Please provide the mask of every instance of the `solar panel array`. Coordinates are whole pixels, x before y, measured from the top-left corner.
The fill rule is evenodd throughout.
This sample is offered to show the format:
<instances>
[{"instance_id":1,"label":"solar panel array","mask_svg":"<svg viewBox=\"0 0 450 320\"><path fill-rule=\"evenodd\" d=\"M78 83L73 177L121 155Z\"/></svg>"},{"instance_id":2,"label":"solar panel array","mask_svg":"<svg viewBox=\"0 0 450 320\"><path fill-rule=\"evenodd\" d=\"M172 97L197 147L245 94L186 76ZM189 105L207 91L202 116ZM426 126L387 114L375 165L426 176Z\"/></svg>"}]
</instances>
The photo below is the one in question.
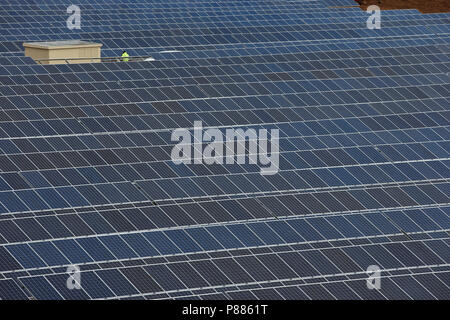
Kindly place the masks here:
<instances>
[{"instance_id":1,"label":"solar panel array","mask_svg":"<svg viewBox=\"0 0 450 320\"><path fill-rule=\"evenodd\" d=\"M422 14L415 10L382 11L382 29L366 29L367 13L353 6L354 0L313 1L267 0L167 0L161 1L81 0L82 30L66 29L68 1L5 0L0 8L0 299L444 299L450 298L449 201L449 14ZM274 175L261 175L258 164L174 164L171 159L173 129L193 127L194 121L202 121L205 128L280 129L280 171ZM59 65L39 65L22 53L22 42L79 39L103 43L103 56L117 56L126 48L130 55L151 55L156 61ZM368 290L366 269L372 264L382 268L381 290ZM67 289L67 268L74 264L81 268L81 290Z\"/></svg>"}]
</instances>

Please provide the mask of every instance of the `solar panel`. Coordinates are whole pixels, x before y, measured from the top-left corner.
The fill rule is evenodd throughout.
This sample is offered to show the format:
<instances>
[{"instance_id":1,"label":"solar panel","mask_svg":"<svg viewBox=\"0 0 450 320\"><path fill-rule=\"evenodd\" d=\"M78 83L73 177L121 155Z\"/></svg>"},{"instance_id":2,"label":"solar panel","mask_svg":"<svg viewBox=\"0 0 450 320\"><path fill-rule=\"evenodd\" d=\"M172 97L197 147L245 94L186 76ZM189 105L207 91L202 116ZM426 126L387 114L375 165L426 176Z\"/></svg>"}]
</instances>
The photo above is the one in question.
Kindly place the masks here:
<instances>
[{"instance_id":1,"label":"solar panel","mask_svg":"<svg viewBox=\"0 0 450 320\"><path fill-rule=\"evenodd\" d=\"M366 29L367 14L349 0L318 1L217 1L213 0L117 1L79 1L83 16L81 30L67 30L65 18L67 3L5 0L0 13L0 299L122 299L219 300L446 299L450 296L449 215L449 36L448 13L422 15L418 10L383 11L382 29ZM150 61L44 65L23 55L23 41L85 40L103 43L103 57L118 56L125 48L131 56L152 56ZM237 162L227 152L241 150L254 157L258 136L237 136L232 145L220 147L224 157L209 165L203 159L209 143L197 140L195 124L201 122L204 132L209 129L223 137L232 129L248 133L277 130L279 149L270 153L280 158L276 174L264 175L258 162ZM195 138L191 150L201 158L175 163L173 133L178 129ZM368 267L381 269L381 288L368 289ZM81 288L68 288L69 266L80 270Z\"/></svg>"}]
</instances>

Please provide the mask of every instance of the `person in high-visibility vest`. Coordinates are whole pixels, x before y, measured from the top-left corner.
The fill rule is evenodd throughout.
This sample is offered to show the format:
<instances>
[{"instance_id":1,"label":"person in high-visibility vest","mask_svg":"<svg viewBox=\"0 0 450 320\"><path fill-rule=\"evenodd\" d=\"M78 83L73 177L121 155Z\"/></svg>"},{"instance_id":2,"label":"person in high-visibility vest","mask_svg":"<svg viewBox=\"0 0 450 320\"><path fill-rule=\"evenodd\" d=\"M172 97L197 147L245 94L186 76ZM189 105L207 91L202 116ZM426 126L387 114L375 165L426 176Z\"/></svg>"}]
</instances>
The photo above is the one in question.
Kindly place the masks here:
<instances>
[{"instance_id":1,"label":"person in high-visibility vest","mask_svg":"<svg viewBox=\"0 0 450 320\"><path fill-rule=\"evenodd\" d=\"M122 55L122 61L127 62L129 61L129 55L125 50Z\"/></svg>"}]
</instances>

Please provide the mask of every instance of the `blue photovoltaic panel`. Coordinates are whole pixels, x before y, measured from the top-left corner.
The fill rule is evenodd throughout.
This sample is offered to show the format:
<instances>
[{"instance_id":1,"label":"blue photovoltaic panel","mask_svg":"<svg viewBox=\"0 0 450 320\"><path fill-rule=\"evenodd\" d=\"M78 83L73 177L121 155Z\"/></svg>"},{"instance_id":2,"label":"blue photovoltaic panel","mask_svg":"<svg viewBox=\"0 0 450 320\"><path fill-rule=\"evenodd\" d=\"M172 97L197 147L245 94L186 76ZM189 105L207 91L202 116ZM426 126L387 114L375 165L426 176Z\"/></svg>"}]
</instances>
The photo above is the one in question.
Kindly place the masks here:
<instances>
[{"instance_id":1,"label":"blue photovoltaic panel","mask_svg":"<svg viewBox=\"0 0 450 320\"><path fill-rule=\"evenodd\" d=\"M423 15L417 10L382 11L382 29L367 29L367 15L353 0L278 1L260 0L78 1L82 14L82 28L69 31L66 24L67 1L5 0L0 11L0 299L446 299L450 298L449 197L449 13ZM215 164L175 164L171 156L176 143L171 134L178 128L193 133L194 122L200 120L204 129L279 130L279 170L273 175L262 175L259 163ZM24 55L23 42L81 40L101 43L103 57L118 57L126 49L132 61L43 65ZM381 290L368 290L366 268L377 265L383 273ZM80 266L81 290L67 289L68 266ZM241 137L236 141L250 151L249 143ZM152 57L151 62L132 57Z\"/></svg>"}]
</instances>

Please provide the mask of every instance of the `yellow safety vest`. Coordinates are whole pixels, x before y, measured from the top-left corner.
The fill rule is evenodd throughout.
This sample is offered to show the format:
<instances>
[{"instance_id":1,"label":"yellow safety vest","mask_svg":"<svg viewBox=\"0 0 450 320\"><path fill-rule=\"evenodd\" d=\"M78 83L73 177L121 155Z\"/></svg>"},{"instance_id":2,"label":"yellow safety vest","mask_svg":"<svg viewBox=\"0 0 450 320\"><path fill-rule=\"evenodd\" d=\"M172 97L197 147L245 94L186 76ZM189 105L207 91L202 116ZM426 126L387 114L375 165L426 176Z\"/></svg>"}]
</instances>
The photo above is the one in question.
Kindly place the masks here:
<instances>
[{"instance_id":1,"label":"yellow safety vest","mask_svg":"<svg viewBox=\"0 0 450 320\"><path fill-rule=\"evenodd\" d=\"M127 62L129 61L129 54L125 52L125 53L122 54L122 61Z\"/></svg>"}]
</instances>

